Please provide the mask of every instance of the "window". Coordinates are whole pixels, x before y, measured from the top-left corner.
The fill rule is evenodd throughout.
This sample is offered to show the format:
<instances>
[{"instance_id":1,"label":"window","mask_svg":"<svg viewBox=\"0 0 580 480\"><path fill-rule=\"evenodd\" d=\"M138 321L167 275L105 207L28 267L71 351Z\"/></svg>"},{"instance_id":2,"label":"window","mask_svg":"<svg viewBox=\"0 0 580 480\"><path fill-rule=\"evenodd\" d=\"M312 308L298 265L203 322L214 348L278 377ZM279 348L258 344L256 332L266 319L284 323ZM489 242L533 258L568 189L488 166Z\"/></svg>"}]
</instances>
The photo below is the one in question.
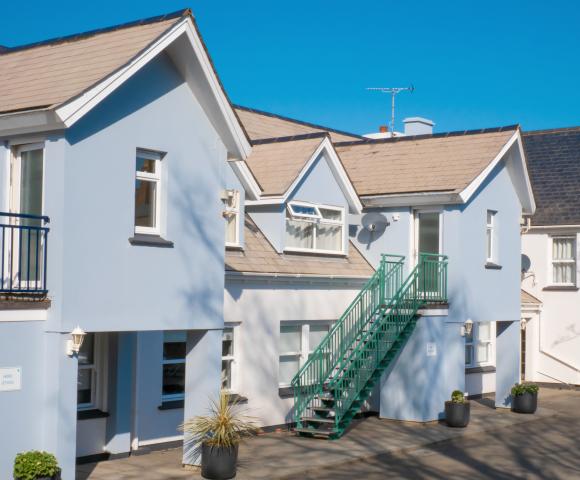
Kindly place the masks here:
<instances>
[{"instance_id":1,"label":"window","mask_svg":"<svg viewBox=\"0 0 580 480\"><path fill-rule=\"evenodd\" d=\"M477 323L474 323L471 333L465 336L465 363L467 367L471 367L485 365L489 365L494 363L493 354L493 345L492 341L494 328L495 323L489 322L481 322Z\"/></svg>"},{"instance_id":2,"label":"window","mask_svg":"<svg viewBox=\"0 0 580 480\"><path fill-rule=\"evenodd\" d=\"M287 205L286 216L286 249L297 251L315 251L327 253L344 253L344 209L336 207L318 206L300 202L292 202Z\"/></svg>"},{"instance_id":3,"label":"window","mask_svg":"<svg viewBox=\"0 0 580 480\"><path fill-rule=\"evenodd\" d=\"M576 262L575 258L576 242L574 237L552 237L552 278L553 284L562 285L575 285L576 281Z\"/></svg>"},{"instance_id":4,"label":"window","mask_svg":"<svg viewBox=\"0 0 580 480\"><path fill-rule=\"evenodd\" d=\"M486 233L486 251L487 253L486 258L488 262L495 262L497 255L496 256L495 234L495 222L496 212L491 210L487 210Z\"/></svg>"},{"instance_id":5,"label":"window","mask_svg":"<svg viewBox=\"0 0 580 480\"><path fill-rule=\"evenodd\" d=\"M222 342L222 366L221 381L222 389L232 392L237 391L236 358L237 351L236 342L236 328L232 326L228 327L225 327L223 331Z\"/></svg>"},{"instance_id":6,"label":"window","mask_svg":"<svg viewBox=\"0 0 580 480\"><path fill-rule=\"evenodd\" d=\"M327 334L330 328L330 323L324 322L315 322L307 324L281 324L280 328L279 351L279 386L289 386L294 376Z\"/></svg>"},{"instance_id":7,"label":"window","mask_svg":"<svg viewBox=\"0 0 580 480\"><path fill-rule=\"evenodd\" d=\"M224 210L223 215L226 220L225 231L225 240L226 246L238 246L240 242L239 235L239 225L240 203L240 192L236 190L226 190L223 200L224 204Z\"/></svg>"},{"instance_id":8,"label":"window","mask_svg":"<svg viewBox=\"0 0 580 480\"><path fill-rule=\"evenodd\" d=\"M77 393L77 409L89 409L96 408L97 390L97 365L95 351L95 337L94 333L87 333L84 339L78 355L78 370Z\"/></svg>"},{"instance_id":9,"label":"window","mask_svg":"<svg viewBox=\"0 0 580 480\"><path fill-rule=\"evenodd\" d=\"M163 155L158 152L143 150L137 150L136 163L135 198L135 232L146 234L159 234L160 228L160 209L161 171L162 169L161 162Z\"/></svg>"},{"instance_id":10,"label":"window","mask_svg":"<svg viewBox=\"0 0 580 480\"><path fill-rule=\"evenodd\" d=\"M186 346L186 331L164 331L163 356L163 362L162 401L180 400L184 398L185 386L185 368Z\"/></svg>"}]
</instances>

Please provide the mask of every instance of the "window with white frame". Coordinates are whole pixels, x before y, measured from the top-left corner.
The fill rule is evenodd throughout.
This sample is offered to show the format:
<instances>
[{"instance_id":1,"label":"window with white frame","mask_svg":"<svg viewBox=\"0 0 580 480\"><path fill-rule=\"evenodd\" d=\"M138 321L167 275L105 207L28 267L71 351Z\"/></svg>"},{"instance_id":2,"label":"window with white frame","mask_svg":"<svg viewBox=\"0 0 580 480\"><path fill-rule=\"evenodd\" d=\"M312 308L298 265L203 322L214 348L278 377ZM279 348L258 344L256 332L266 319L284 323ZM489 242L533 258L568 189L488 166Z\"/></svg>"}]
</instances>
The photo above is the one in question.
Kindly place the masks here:
<instances>
[{"instance_id":1,"label":"window with white frame","mask_svg":"<svg viewBox=\"0 0 580 480\"><path fill-rule=\"evenodd\" d=\"M303 202L289 202L286 209L286 250L301 251L315 251L325 253L344 253L344 229L345 217L343 208L337 207L310 204Z\"/></svg>"},{"instance_id":2,"label":"window with white frame","mask_svg":"<svg viewBox=\"0 0 580 480\"><path fill-rule=\"evenodd\" d=\"M225 230L225 240L226 246L238 246L240 242L239 237L239 227L240 205L240 192L236 190L226 190L223 198L224 208L223 215L226 221Z\"/></svg>"},{"instance_id":3,"label":"window with white frame","mask_svg":"<svg viewBox=\"0 0 580 480\"><path fill-rule=\"evenodd\" d=\"M162 370L163 368L162 389L162 401L180 400L184 398L185 386L186 341L186 331L164 331Z\"/></svg>"},{"instance_id":4,"label":"window with white frame","mask_svg":"<svg viewBox=\"0 0 580 480\"><path fill-rule=\"evenodd\" d=\"M496 216L497 212L491 210L487 210L486 231L486 260L489 262L493 262L497 260L497 250L495 234L496 226Z\"/></svg>"},{"instance_id":5,"label":"window with white frame","mask_svg":"<svg viewBox=\"0 0 580 480\"><path fill-rule=\"evenodd\" d=\"M466 367L472 367L490 365L494 363L493 352L493 344L492 340L494 333L494 322L479 322L473 324L471 332L465 335L465 361Z\"/></svg>"},{"instance_id":6,"label":"window with white frame","mask_svg":"<svg viewBox=\"0 0 580 480\"><path fill-rule=\"evenodd\" d=\"M77 392L77 406L78 410L88 410L105 408L106 370L107 343L105 334L87 333L84 339L78 355Z\"/></svg>"},{"instance_id":7,"label":"window with white frame","mask_svg":"<svg viewBox=\"0 0 580 480\"><path fill-rule=\"evenodd\" d=\"M237 388L237 365L236 360L237 348L236 344L237 338L237 327L233 326L226 326L223 331L222 342L222 366L221 381L222 389L231 392L236 392Z\"/></svg>"},{"instance_id":8,"label":"window with white frame","mask_svg":"<svg viewBox=\"0 0 580 480\"><path fill-rule=\"evenodd\" d=\"M319 322L315 322L298 324L292 323L282 323L280 327L279 350L279 386L284 387L289 386L294 376L327 334L330 329L331 324L328 322Z\"/></svg>"},{"instance_id":9,"label":"window with white frame","mask_svg":"<svg viewBox=\"0 0 580 480\"><path fill-rule=\"evenodd\" d=\"M575 285L576 281L576 241L575 237L569 236L560 236L558 237L552 237L552 282L556 285Z\"/></svg>"},{"instance_id":10,"label":"window with white frame","mask_svg":"<svg viewBox=\"0 0 580 480\"><path fill-rule=\"evenodd\" d=\"M161 207L160 203L161 195L162 163L163 153L139 149L138 148L136 156L135 200L135 232L145 234L159 234L160 230L160 221Z\"/></svg>"}]
</instances>

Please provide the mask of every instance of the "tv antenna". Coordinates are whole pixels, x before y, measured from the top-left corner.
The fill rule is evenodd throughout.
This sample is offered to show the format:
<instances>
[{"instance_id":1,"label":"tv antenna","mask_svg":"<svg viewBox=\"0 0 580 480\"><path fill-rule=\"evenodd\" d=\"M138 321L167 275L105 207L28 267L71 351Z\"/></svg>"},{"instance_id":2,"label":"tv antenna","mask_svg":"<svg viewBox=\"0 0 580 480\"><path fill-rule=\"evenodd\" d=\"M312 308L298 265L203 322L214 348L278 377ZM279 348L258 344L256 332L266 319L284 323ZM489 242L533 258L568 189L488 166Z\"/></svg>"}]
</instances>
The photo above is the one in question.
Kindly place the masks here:
<instances>
[{"instance_id":1,"label":"tv antenna","mask_svg":"<svg viewBox=\"0 0 580 480\"><path fill-rule=\"evenodd\" d=\"M366 89L369 91L377 91L383 93L391 93L391 136L394 136L395 130L395 96L399 93L405 91L409 91L410 94L414 91L414 87L412 85L408 87L392 87L394 88L386 87L371 87Z\"/></svg>"}]
</instances>

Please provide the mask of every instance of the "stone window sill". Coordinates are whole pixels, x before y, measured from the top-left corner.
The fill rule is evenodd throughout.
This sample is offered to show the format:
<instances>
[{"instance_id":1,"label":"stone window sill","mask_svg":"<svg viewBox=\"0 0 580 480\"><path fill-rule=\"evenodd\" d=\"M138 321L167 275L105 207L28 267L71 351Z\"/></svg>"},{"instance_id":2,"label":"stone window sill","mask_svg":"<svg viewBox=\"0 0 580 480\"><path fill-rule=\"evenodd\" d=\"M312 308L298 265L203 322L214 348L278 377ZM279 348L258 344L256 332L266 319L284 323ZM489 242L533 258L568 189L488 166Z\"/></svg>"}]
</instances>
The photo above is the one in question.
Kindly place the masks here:
<instances>
[{"instance_id":1,"label":"stone window sill","mask_svg":"<svg viewBox=\"0 0 580 480\"><path fill-rule=\"evenodd\" d=\"M77 420L88 420L92 419L105 418L109 417L109 413L107 412L102 411L98 409L92 409L88 410L81 410L77 411Z\"/></svg>"},{"instance_id":2,"label":"stone window sill","mask_svg":"<svg viewBox=\"0 0 580 480\"><path fill-rule=\"evenodd\" d=\"M145 246L167 248L174 248L174 243L165 239L158 235L136 234L128 239L131 245L140 246Z\"/></svg>"},{"instance_id":3,"label":"stone window sill","mask_svg":"<svg viewBox=\"0 0 580 480\"><path fill-rule=\"evenodd\" d=\"M576 286L572 285L551 285L543 288L543 291L577 291L580 289Z\"/></svg>"},{"instance_id":4,"label":"stone window sill","mask_svg":"<svg viewBox=\"0 0 580 480\"><path fill-rule=\"evenodd\" d=\"M470 367L466 367L465 372L466 374L485 373L494 373L496 372L496 368L497 367L489 365L491 366Z\"/></svg>"},{"instance_id":5,"label":"stone window sill","mask_svg":"<svg viewBox=\"0 0 580 480\"><path fill-rule=\"evenodd\" d=\"M501 270L502 268L502 266L494 263L492 262L487 262L485 265L485 269L496 270Z\"/></svg>"},{"instance_id":6,"label":"stone window sill","mask_svg":"<svg viewBox=\"0 0 580 480\"><path fill-rule=\"evenodd\" d=\"M172 400L170 401L166 401L162 402L162 404L158 406L158 410L164 411L165 410L184 409L184 400ZM230 403L236 401L239 403L244 403L248 401L248 398L238 394L230 394Z\"/></svg>"}]
</instances>

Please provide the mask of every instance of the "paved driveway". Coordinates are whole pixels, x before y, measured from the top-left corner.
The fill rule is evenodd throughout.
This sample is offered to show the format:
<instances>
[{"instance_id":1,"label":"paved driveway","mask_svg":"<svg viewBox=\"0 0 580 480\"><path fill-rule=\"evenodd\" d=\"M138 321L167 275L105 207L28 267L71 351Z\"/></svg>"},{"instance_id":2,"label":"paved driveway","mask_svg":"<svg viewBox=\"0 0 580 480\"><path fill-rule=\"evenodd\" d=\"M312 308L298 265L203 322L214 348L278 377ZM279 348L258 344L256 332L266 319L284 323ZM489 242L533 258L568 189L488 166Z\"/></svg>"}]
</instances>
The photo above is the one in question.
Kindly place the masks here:
<instances>
[{"instance_id":1,"label":"paved driveway","mask_svg":"<svg viewBox=\"0 0 580 480\"><path fill-rule=\"evenodd\" d=\"M580 476L580 392L543 389L540 394L540 409L536 415L518 415L508 411L489 408L483 402L472 405L472 421L468 429L450 429L438 423L422 424L390 421L371 418L357 422L351 430L338 441L330 441L300 438L287 434L269 434L247 441L240 451L239 479L371 479L407 478L418 479L482 478L504 479L511 478L572 479ZM125 459L79 466L76 478L80 480L100 480L111 479L168 480L200 477L198 472L186 471L181 467L181 449L171 449Z\"/></svg>"}]
</instances>

